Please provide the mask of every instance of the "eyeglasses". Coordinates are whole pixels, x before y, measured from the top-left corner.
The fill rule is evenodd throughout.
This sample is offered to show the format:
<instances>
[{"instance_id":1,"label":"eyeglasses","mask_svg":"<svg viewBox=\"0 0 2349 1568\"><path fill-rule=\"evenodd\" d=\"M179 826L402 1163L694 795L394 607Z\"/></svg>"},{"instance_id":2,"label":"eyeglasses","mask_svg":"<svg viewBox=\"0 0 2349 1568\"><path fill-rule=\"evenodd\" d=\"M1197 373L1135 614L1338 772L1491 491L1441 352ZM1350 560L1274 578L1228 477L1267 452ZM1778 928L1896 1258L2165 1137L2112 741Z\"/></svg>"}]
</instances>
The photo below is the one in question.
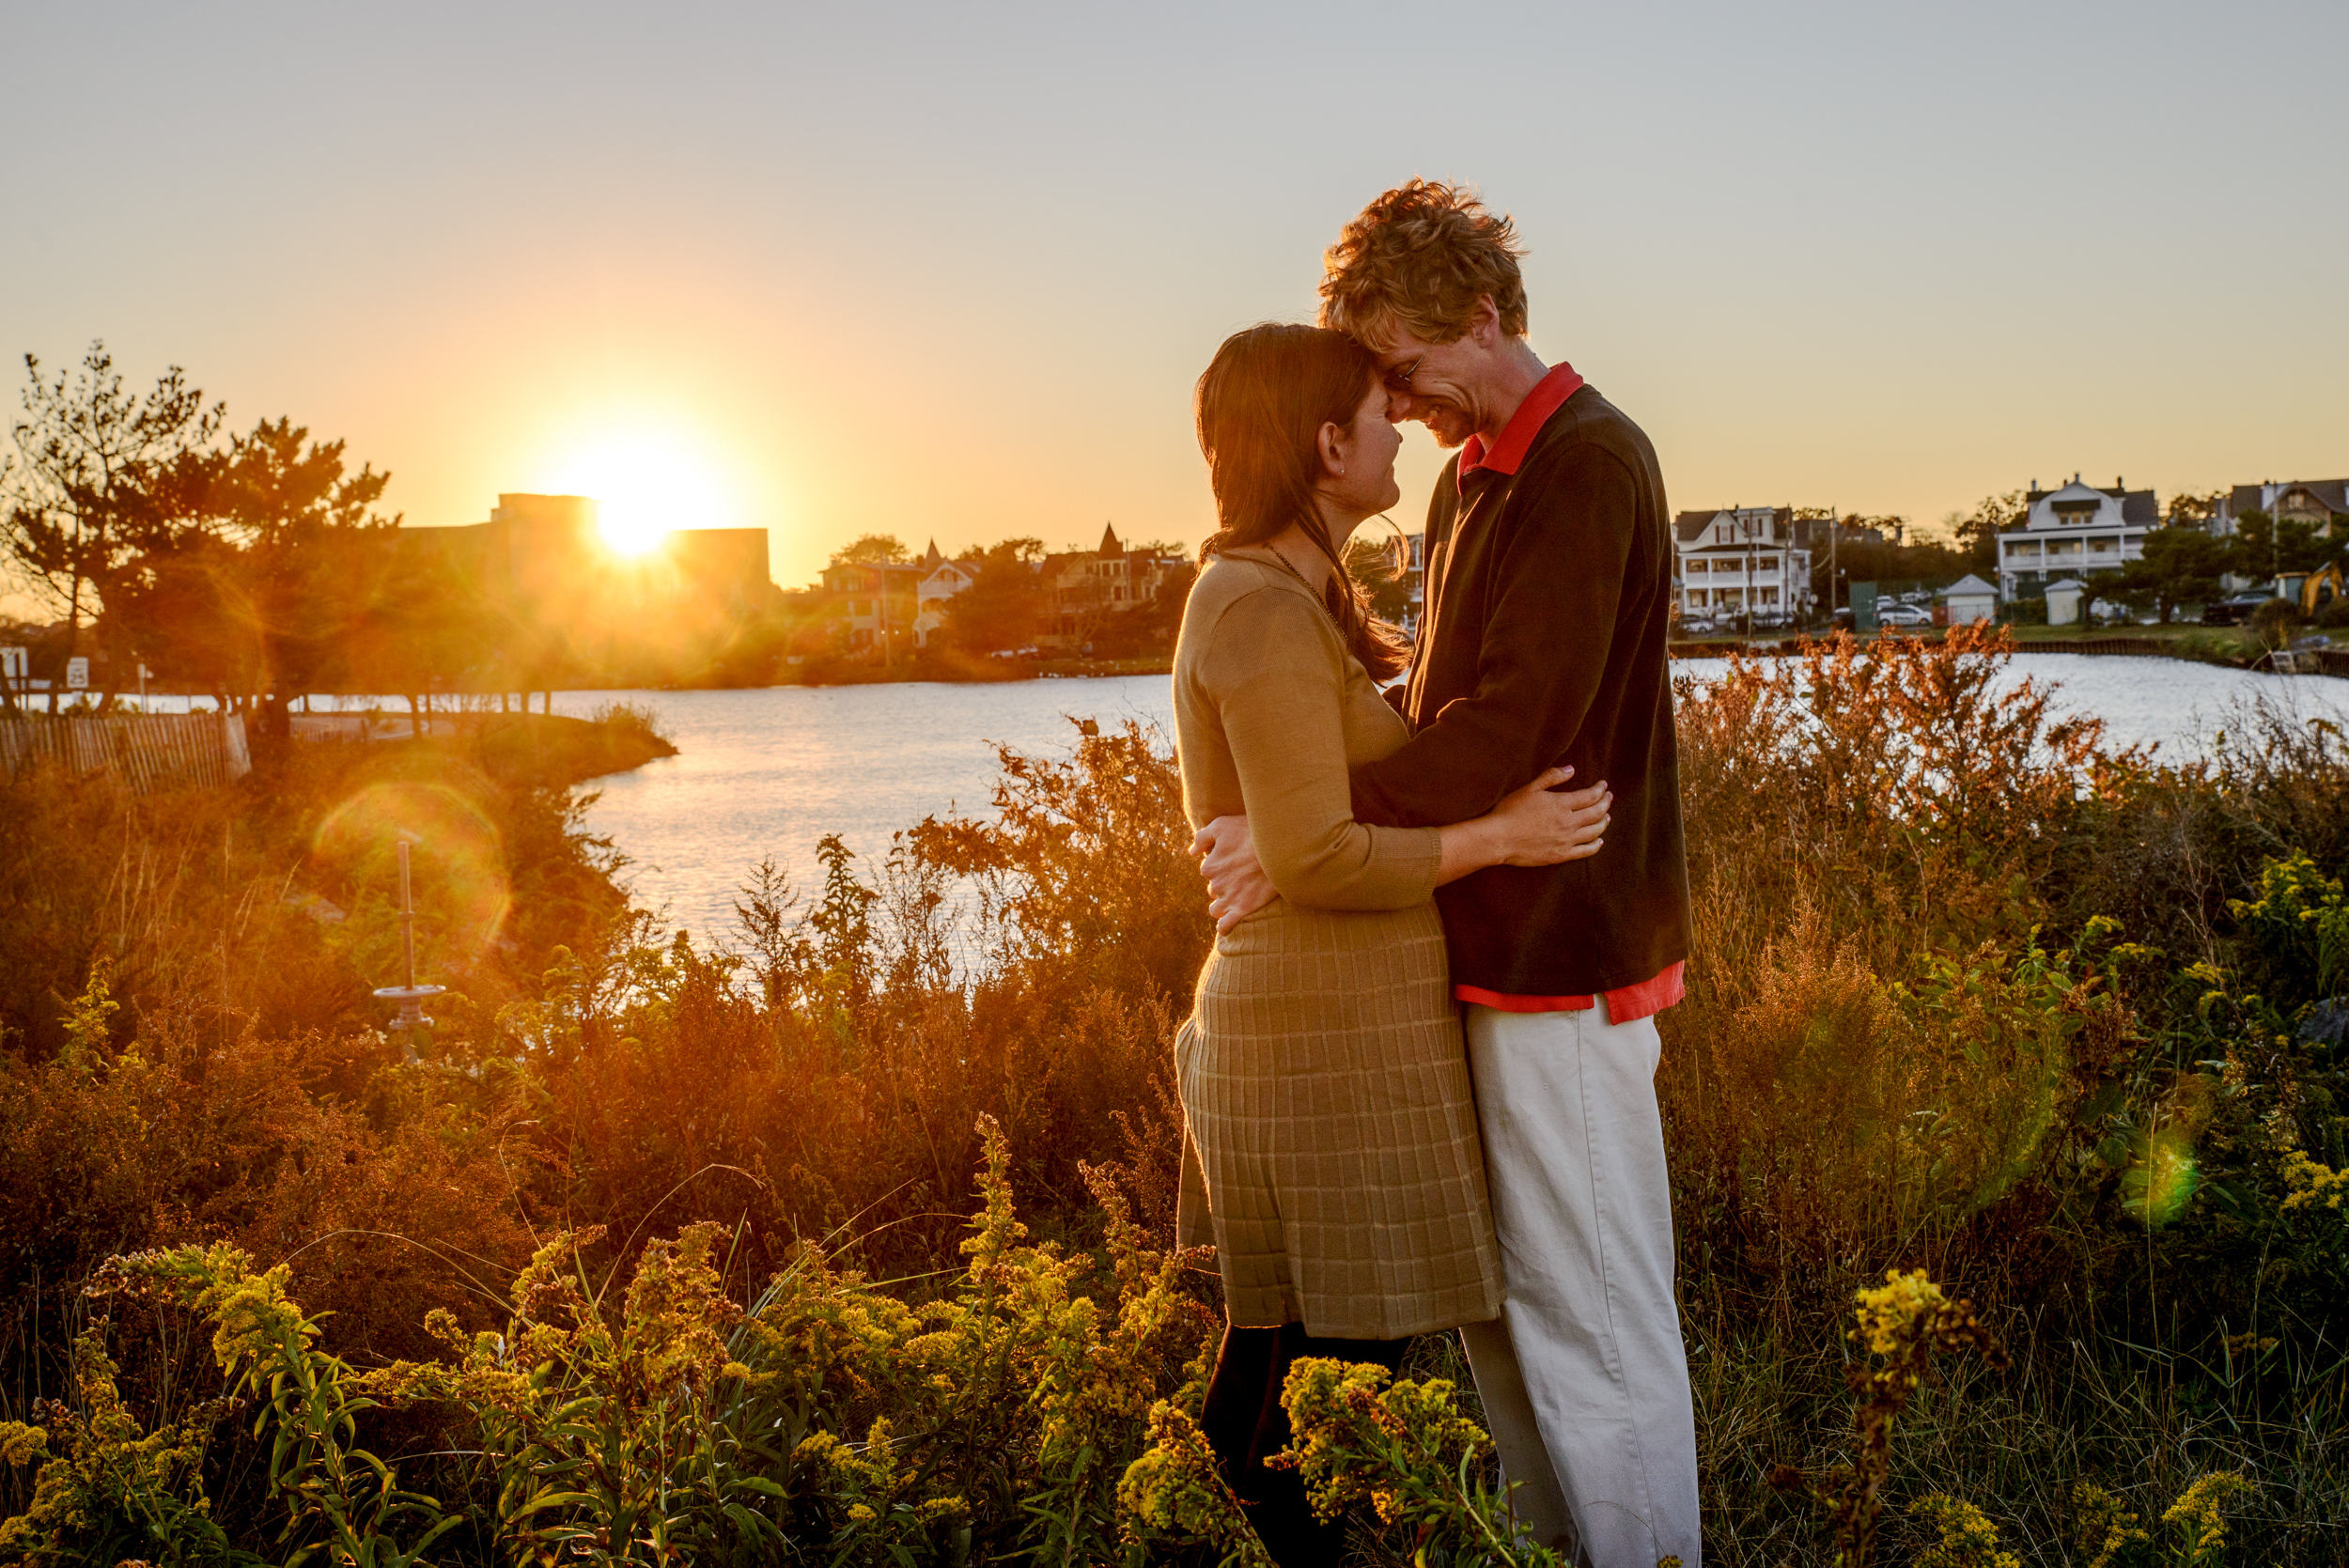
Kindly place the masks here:
<instances>
[{"instance_id":1,"label":"eyeglasses","mask_svg":"<svg viewBox=\"0 0 2349 1568\"><path fill-rule=\"evenodd\" d=\"M1382 376L1383 386L1391 392L1407 394L1410 392L1412 380L1424 362L1426 355L1423 354L1406 366L1385 372Z\"/></svg>"}]
</instances>

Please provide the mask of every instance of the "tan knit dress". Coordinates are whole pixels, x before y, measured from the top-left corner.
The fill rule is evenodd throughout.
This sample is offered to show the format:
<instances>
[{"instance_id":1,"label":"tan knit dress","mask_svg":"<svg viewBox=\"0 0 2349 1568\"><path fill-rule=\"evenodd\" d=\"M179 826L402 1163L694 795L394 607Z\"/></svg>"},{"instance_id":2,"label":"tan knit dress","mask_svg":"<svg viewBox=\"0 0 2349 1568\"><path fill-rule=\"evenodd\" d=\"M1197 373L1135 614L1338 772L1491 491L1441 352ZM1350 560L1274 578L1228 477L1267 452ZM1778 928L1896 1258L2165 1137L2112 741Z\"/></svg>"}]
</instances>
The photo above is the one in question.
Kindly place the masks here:
<instances>
[{"instance_id":1,"label":"tan knit dress","mask_svg":"<svg viewBox=\"0 0 2349 1568\"><path fill-rule=\"evenodd\" d=\"M1450 987L1443 932L1431 898L1440 853L1437 830L1365 827L1351 818L1347 771L1402 746L1408 731L1346 649L1322 602L1266 549L1239 549L1211 561L1190 592L1174 660L1174 699L1187 814L1195 827L1221 815L1247 812L1258 857L1282 896L1217 939L1174 1049L1187 1136L1178 1228L1184 1244L1216 1246L1231 1324L1257 1327L1299 1320L1315 1336L1387 1340L1496 1317L1502 1287L1462 1035Z\"/></svg>"}]
</instances>

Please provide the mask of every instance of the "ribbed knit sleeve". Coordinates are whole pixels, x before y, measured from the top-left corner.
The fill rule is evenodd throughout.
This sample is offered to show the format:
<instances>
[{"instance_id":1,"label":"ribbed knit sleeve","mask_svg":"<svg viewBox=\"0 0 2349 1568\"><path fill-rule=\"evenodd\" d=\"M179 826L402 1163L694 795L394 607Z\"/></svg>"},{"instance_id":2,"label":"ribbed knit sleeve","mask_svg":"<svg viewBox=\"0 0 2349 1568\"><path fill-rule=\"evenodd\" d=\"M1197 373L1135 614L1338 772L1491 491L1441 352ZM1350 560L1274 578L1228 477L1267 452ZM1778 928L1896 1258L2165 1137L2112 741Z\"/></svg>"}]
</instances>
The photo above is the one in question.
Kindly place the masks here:
<instances>
[{"instance_id":1,"label":"ribbed knit sleeve","mask_svg":"<svg viewBox=\"0 0 2349 1568\"><path fill-rule=\"evenodd\" d=\"M1322 608L1303 595L1270 587L1245 594L1224 609L1215 625L1198 674L1213 705L1238 779L1258 860L1283 898L1299 908L1346 910L1402 909L1431 898L1441 856L1438 829L1374 827L1354 820L1342 714L1349 656Z\"/></svg>"}]
</instances>

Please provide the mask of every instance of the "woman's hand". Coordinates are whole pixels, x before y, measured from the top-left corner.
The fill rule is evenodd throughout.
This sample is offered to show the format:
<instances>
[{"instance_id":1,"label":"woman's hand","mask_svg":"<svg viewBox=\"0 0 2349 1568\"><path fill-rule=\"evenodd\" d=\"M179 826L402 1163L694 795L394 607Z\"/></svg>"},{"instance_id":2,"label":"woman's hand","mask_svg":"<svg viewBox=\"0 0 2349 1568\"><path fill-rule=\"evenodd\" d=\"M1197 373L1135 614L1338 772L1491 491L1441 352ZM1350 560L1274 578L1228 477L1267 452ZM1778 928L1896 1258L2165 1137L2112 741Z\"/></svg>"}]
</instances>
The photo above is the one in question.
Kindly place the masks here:
<instances>
[{"instance_id":1,"label":"woman's hand","mask_svg":"<svg viewBox=\"0 0 2349 1568\"><path fill-rule=\"evenodd\" d=\"M1571 768L1552 768L1508 796L1486 815L1440 829L1440 862L1437 880L1441 886L1492 865L1537 866L1587 858L1599 852L1610 819L1612 795L1604 782L1569 793L1554 793L1554 787L1573 776Z\"/></svg>"},{"instance_id":2,"label":"woman's hand","mask_svg":"<svg viewBox=\"0 0 2349 1568\"><path fill-rule=\"evenodd\" d=\"M1217 817L1195 834L1190 851L1201 859L1201 870L1207 882L1210 895L1209 910L1220 935L1270 903L1278 893L1254 854L1249 820L1243 813Z\"/></svg>"},{"instance_id":3,"label":"woman's hand","mask_svg":"<svg viewBox=\"0 0 2349 1568\"><path fill-rule=\"evenodd\" d=\"M1553 787L1571 777L1571 768L1552 768L1504 798L1487 817L1498 833L1497 863L1525 866L1548 865L1594 856L1601 849L1610 819L1611 794L1604 781L1573 792L1556 792Z\"/></svg>"}]
</instances>

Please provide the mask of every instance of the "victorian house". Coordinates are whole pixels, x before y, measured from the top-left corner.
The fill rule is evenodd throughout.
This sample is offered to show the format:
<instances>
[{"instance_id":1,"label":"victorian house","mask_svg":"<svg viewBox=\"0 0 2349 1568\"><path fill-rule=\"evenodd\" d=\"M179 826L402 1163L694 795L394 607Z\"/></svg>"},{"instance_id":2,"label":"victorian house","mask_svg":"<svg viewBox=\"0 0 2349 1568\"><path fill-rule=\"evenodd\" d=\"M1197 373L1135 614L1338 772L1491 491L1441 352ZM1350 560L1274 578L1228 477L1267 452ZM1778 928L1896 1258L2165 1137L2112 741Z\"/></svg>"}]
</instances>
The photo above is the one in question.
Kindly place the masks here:
<instances>
[{"instance_id":1,"label":"victorian house","mask_svg":"<svg viewBox=\"0 0 2349 1568\"><path fill-rule=\"evenodd\" d=\"M1189 565L1181 557L1143 551L1128 551L1109 524L1098 547L1094 551L1070 551L1048 555L1043 565L1044 577L1052 593L1052 624L1039 644L1081 650L1109 616L1129 613L1154 602L1160 586Z\"/></svg>"},{"instance_id":2,"label":"victorian house","mask_svg":"<svg viewBox=\"0 0 2349 1568\"><path fill-rule=\"evenodd\" d=\"M928 568L916 586L916 613L911 627L916 646L927 646L931 637L945 626L948 601L975 584L980 567L976 560L947 560L941 557L933 538L922 563Z\"/></svg>"}]
</instances>

